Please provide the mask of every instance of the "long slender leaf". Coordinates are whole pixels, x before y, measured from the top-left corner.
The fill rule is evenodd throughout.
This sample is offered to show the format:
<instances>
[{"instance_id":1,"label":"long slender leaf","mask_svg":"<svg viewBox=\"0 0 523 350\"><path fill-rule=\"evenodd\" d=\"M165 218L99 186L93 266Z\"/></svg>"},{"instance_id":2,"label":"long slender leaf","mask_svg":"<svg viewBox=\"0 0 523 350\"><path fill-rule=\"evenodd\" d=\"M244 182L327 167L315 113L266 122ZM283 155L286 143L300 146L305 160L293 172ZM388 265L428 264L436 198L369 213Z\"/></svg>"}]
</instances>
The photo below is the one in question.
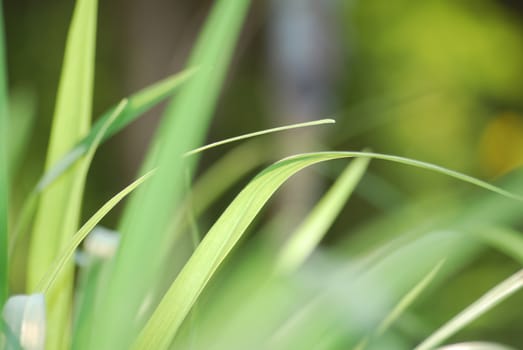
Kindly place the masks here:
<instances>
[{"instance_id":1,"label":"long slender leaf","mask_svg":"<svg viewBox=\"0 0 523 350\"><path fill-rule=\"evenodd\" d=\"M234 47L250 1L246 0L219 0L215 4L189 61L189 67L198 67L198 73L184 87L169 106L162 122L143 169L159 168L156 175L133 195L124 212L123 219L118 231L123 233L120 248L115 259L111 277L101 306L102 320L95 325L98 337L93 347L99 349L127 348L133 337L140 325L134 322L135 316L149 289L158 279L163 258L162 251L169 241L167 230L173 211L180 206L184 190L184 179L186 168L192 174L198 157L181 161L184 153L202 144L217 100ZM140 283L136 283L137 272L141 277ZM135 259L139 254L143 259Z\"/></svg>"},{"instance_id":2,"label":"long slender leaf","mask_svg":"<svg viewBox=\"0 0 523 350\"><path fill-rule=\"evenodd\" d=\"M328 192L315 207L303 223L293 234L282 250L279 263L279 269L286 272L292 271L301 265L319 243L322 238L326 233L363 176L368 166L370 158L358 158L353 161L340 176Z\"/></svg>"},{"instance_id":3,"label":"long slender leaf","mask_svg":"<svg viewBox=\"0 0 523 350\"><path fill-rule=\"evenodd\" d=\"M75 8L67 41L51 134L45 168L48 170L88 133L91 114L96 34L97 0L78 0ZM77 230L80 217L81 204L87 168L78 164L66 176L62 177L43 193L40 199L31 240L28 263L28 276L27 283L29 290L34 290L62 248L69 241L69 236ZM48 297L49 315L48 313L49 331L47 338L47 347L51 349L63 349L69 346L69 334L73 277L73 266L69 265L67 273L63 274L59 281L60 286Z\"/></svg>"},{"instance_id":4,"label":"long slender leaf","mask_svg":"<svg viewBox=\"0 0 523 350\"><path fill-rule=\"evenodd\" d=\"M73 235L68 243L59 256L55 261L45 277L41 281L37 289L38 290L47 295L53 284L59 275L64 269L68 261L73 255L76 249L85 238L95 227L117 204L154 174L154 171L151 171L136 180L114 196L99 209L80 229L80 230Z\"/></svg>"},{"instance_id":5,"label":"long slender leaf","mask_svg":"<svg viewBox=\"0 0 523 350\"><path fill-rule=\"evenodd\" d=\"M5 59L5 52L3 14L2 4L0 2L0 306L4 305L8 292L8 207L9 187L8 170L9 166L8 155L8 147L9 143L8 138L9 133L8 116L7 81L7 73Z\"/></svg>"},{"instance_id":6,"label":"long slender leaf","mask_svg":"<svg viewBox=\"0 0 523 350\"><path fill-rule=\"evenodd\" d=\"M493 288L472 304L441 327L414 349L417 350L428 350L437 346L456 333L470 323L522 288L523 286L523 271L522 269Z\"/></svg>"},{"instance_id":7,"label":"long slender leaf","mask_svg":"<svg viewBox=\"0 0 523 350\"><path fill-rule=\"evenodd\" d=\"M141 333L134 346L135 349L163 349L167 348L187 315L209 281L220 265L236 244L259 211L277 189L292 175L304 168L317 163L329 160L353 157L383 159L399 163L435 171L476 185L512 198L520 199L520 197L484 182L463 174L430 164L405 158L367 152L323 152L300 155L284 159L268 168L252 180L235 199L212 227L173 283Z\"/></svg>"},{"instance_id":8,"label":"long slender leaf","mask_svg":"<svg viewBox=\"0 0 523 350\"><path fill-rule=\"evenodd\" d=\"M486 342L481 342L469 342L459 343L453 344L438 348L437 350L515 350L514 348L504 345L496 343Z\"/></svg>"},{"instance_id":9,"label":"long slender leaf","mask_svg":"<svg viewBox=\"0 0 523 350\"><path fill-rule=\"evenodd\" d=\"M510 228L506 227L490 227L488 228L480 228L467 233L474 238L478 238L485 243L517 261L521 264L523 264L523 237L521 233Z\"/></svg>"},{"instance_id":10,"label":"long slender leaf","mask_svg":"<svg viewBox=\"0 0 523 350\"><path fill-rule=\"evenodd\" d=\"M384 333L399 317L426 289L436 276L439 271L443 265L445 261L442 260L418 283L406 294L394 308L384 319L379 326L377 330L377 334L378 336Z\"/></svg>"},{"instance_id":11,"label":"long slender leaf","mask_svg":"<svg viewBox=\"0 0 523 350\"><path fill-rule=\"evenodd\" d=\"M318 120L309 122L295 124L263 130L261 131L249 133L219 141L200 147L185 153L185 156L188 156L202 152L206 150L234 142L272 133L290 130L300 128L306 127L315 126L326 124L332 124L336 121L332 119L322 119Z\"/></svg>"},{"instance_id":12,"label":"long slender leaf","mask_svg":"<svg viewBox=\"0 0 523 350\"><path fill-rule=\"evenodd\" d=\"M101 142L104 142L120 131L139 117L148 110L166 98L170 96L198 70L195 68L185 70L162 81L156 83L134 94L127 98L128 102L124 109L114 121L105 133ZM103 114L92 127L87 135L50 168L41 178L36 186L38 191L42 191L74 164L80 158L89 150L101 128L114 113L118 106L116 105Z\"/></svg>"}]
</instances>

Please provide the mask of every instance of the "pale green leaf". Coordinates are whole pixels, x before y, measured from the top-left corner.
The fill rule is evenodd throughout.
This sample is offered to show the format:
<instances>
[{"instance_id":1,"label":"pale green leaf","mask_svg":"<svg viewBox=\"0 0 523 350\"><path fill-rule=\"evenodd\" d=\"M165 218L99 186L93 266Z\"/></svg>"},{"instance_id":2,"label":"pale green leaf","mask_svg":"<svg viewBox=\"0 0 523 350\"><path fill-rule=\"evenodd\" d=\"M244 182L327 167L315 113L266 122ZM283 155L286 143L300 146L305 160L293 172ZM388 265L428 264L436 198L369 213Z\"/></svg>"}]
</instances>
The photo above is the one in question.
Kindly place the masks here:
<instances>
[{"instance_id":1,"label":"pale green leaf","mask_svg":"<svg viewBox=\"0 0 523 350\"><path fill-rule=\"evenodd\" d=\"M129 185L103 205L70 239L68 243L40 283L37 290L47 295L51 287L65 267L66 264L73 255L76 249L84 239L95 227L117 204L154 174L154 170L142 176Z\"/></svg>"},{"instance_id":2,"label":"pale green leaf","mask_svg":"<svg viewBox=\"0 0 523 350\"><path fill-rule=\"evenodd\" d=\"M189 156L195 154L220 146L231 143L263 135L284 131L300 128L328 124L332 124L336 121L332 119L322 119L313 121L288 125L264 130L245 134L238 136L215 142L206 145L201 147L197 148L185 153L185 156Z\"/></svg>"},{"instance_id":3,"label":"pale green leaf","mask_svg":"<svg viewBox=\"0 0 523 350\"><path fill-rule=\"evenodd\" d=\"M515 350L514 348L504 345L496 343L488 342L482 342L478 341L476 342L466 342L453 344L437 348L437 350Z\"/></svg>"},{"instance_id":4,"label":"pale green leaf","mask_svg":"<svg viewBox=\"0 0 523 350\"><path fill-rule=\"evenodd\" d=\"M433 333L425 340L414 349L416 350L429 350L437 346L478 318L504 300L519 290L523 287L523 270L521 270L494 287L472 304Z\"/></svg>"},{"instance_id":5,"label":"pale green leaf","mask_svg":"<svg viewBox=\"0 0 523 350\"><path fill-rule=\"evenodd\" d=\"M197 69L187 69L162 81L156 83L130 96L127 100L128 102L124 109L111 124L108 130L104 133L101 142L104 142L120 131L139 117L148 110L166 98L170 96L185 82L195 73ZM92 127L87 136L82 139L75 147L70 150L45 173L40 180L37 186L37 191L42 191L75 163L92 145L101 128L114 113L118 106L116 105L103 114Z\"/></svg>"},{"instance_id":6,"label":"pale green leaf","mask_svg":"<svg viewBox=\"0 0 523 350\"><path fill-rule=\"evenodd\" d=\"M67 41L48 150L46 161L46 170L48 170L88 133L90 124L94 73L97 9L97 0L78 0L75 7ZM28 262L27 283L29 291L33 291L71 235L78 229L84 185L88 167L79 164L44 192L40 198L31 239ZM69 345L69 319L71 308L73 281L73 266L71 265L59 281L60 285L48 299L49 313L48 312L49 331L47 337L47 347L51 349L66 349Z\"/></svg>"},{"instance_id":7,"label":"pale green leaf","mask_svg":"<svg viewBox=\"0 0 523 350\"><path fill-rule=\"evenodd\" d=\"M289 272L299 267L313 251L327 232L330 227L363 176L368 166L370 158L358 158L353 161L339 177L327 193L316 206L299 228L294 232L286 243L281 253L278 268L284 272Z\"/></svg>"},{"instance_id":8,"label":"pale green leaf","mask_svg":"<svg viewBox=\"0 0 523 350\"><path fill-rule=\"evenodd\" d=\"M442 260L418 283L408 292L405 295L393 309L384 319L379 326L377 330L377 334L378 336L382 334L403 314L405 310L409 308L413 303L426 289L434 279L439 271L443 265L445 261Z\"/></svg>"}]
</instances>

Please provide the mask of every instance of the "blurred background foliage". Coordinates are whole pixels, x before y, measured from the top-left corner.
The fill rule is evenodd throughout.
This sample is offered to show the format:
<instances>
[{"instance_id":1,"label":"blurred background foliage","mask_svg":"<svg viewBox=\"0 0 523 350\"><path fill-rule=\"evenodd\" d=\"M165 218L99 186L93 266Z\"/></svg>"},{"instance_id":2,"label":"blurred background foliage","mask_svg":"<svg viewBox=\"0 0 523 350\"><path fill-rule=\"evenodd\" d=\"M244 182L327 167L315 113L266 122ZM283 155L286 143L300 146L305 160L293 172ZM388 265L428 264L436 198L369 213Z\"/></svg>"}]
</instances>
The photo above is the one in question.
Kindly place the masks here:
<instances>
[{"instance_id":1,"label":"blurred background foliage","mask_svg":"<svg viewBox=\"0 0 523 350\"><path fill-rule=\"evenodd\" d=\"M350 0L296 1L254 1L208 140L212 141L252 131L303 120L333 116L338 123L334 126L264 137L249 158L261 151L264 164L291 153L318 150L359 150L367 146L377 152L400 155L437 164L522 191L521 180L501 180L523 162L523 8L518 1L480 0ZM513 206L490 200L489 205L477 204L486 194L446 177L378 161L374 163L327 238L325 246L347 246L355 254L400 231L425 226L441 229L466 221L481 223L487 211L496 222L498 214L514 228L521 227L521 216ZM95 117L119 99L180 69L211 1L119 0L100 2L94 113ZM68 1L6 0L5 5L10 87L12 94L14 152L23 153L25 161L13 165L15 205L21 201L41 173L66 34L74 2ZM422 298L402 321L406 335L414 328L433 328L467 305L504 276L516 270L519 264L499 253L489 249L466 261L459 273L448 277L443 287ZM87 215L134 177L162 108L157 108L101 148L89 177L84 210ZM304 204L306 211L345 164L337 162L310 170L296 178L297 186L287 185L262 218L277 216L278 207L290 210ZM482 337L523 347L523 339L517 325L522 323L521 296L512 299L459 335L458 340ZM244 182L234 187L205 214L202 226L209 227ZM228 146L204 154L201 172L233 147ZM119 215L111 215L104 223L113 227ZM298 219L289 219L280 231Z\"/></svg>"}]
</instances>

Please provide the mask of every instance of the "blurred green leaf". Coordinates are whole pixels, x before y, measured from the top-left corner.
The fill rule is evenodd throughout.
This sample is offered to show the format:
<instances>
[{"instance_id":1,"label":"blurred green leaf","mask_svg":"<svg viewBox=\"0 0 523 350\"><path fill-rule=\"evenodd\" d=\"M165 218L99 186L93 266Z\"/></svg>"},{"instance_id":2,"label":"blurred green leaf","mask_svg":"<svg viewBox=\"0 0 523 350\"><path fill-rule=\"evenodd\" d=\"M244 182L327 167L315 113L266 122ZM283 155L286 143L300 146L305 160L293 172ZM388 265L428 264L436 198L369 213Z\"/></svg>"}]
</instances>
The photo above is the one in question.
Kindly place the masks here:
<instances>
[{"instance_id":1,"label":"blurred green leaf","mask_svg":"<svg viewBox=\"0 0 523 350\"><path fill-rule=\"evenodd\" d=\"M523 287L523 270L516 273L497 285L472 304L433 333L425 340L416 347L415 350L429 350L440 344L476 319L519 290Z\"/></svg>"},{"instance_id":2,"label":"blurred green leaf","mask_svg":"<svg viewBox=\"0 0 523 350\"><path fill-rule=\"evenodd\" d=\"M16 176L16 173L25 157L28 149L34 127L36 116L36 103L33 91L22 88L17 88L12 91L9 101L10 107L10 134L11 132L9 153L10 163L10 172L11 176Z\"/></svg>"},{"instance_id":3,"label":"blurred green leaf","mask_svg":"<svg viewBox=\"0 0 523 350\"><path fill-rule=\"evenodd\" d=\"M8 157L9 137L8 103L7 94L7 72L5 58L4 27L3 9L0 3L0 306L4 305L8 292L8 219L9 181L9 162Z\"/></svg>"},{"instance_id":4,"label":"blurred green leaf","mask_svg":"<svg viewBox=\"0 0 523 350\"><path fill-rule=\"evenodd\" d=\"M370 158L358 158L353 161L339 177L334 184L315 207L302 224L289 238L282 250L279 262L279 268L284 272L289 272L299 267L313 251L327 232L329 228L351 195L366 171Z\"/></svg>"},{"instance_id":5,"label":"blurred green leaf","mask_svg":"<svg viewBox=\"0 0 523 350\"><path fill-rule=\"evenodd\" d=\"M196 69L188 69L178 74L156 83L132 95L127 99L128 103L115 121L111 125L100 142L104 142L113 136L135 120L148 110L166 98L170 96L185 82L196 72ZM91 128L87 136L51 167L41 178L37 186L37 191L42 191L76 162L79 158L85 154L91 146L100 130L114 112L118 106L114 106L102 115Z\"/></svg>"},{"instance_id":6,"label":"blurred green leaf","mask_svg":"<svg viewBox=\"0 0 523 350\"><path fill-rule=\"evenodd\" d=\"M479 228L474 230L470 230L470 232L464 231L474 238L479 238L484 243L496 249L517 261L521 264L523 264L523 238L521 233L508 227L488 227L484 228Z\"/></svg>"},{"instance_id":7,"label":"blurred green leaf","mask_svg":"<svg viewBox=\"0 0 523 350\"><path fill-rule=\"evenodd\" d=\"M445 261L442 260L430 271L426 274L422 280L418 283L407 293L405 295L391 312L387 316L380 325L377 330L377 334L380 335L384 333L399 317L420 295L426 289L436 276L439 271L443 265Z\"/></svg>"},{"instance_id":8,"label":"blurred green leaf","mask_svg":"<svg viewBox=\"0 0 523 350\"><path fill-rule=\"evenodd\" d=\"M117 204L154 174L154 171L151 171L136 180L114 196L99 209L70 239L66 246L55 261L50 269L39 285L38 290L47 295L53 284L66 265L69 260L73 255L76 249L85 238L95 227Z\"/></svg>"}]
</instances>

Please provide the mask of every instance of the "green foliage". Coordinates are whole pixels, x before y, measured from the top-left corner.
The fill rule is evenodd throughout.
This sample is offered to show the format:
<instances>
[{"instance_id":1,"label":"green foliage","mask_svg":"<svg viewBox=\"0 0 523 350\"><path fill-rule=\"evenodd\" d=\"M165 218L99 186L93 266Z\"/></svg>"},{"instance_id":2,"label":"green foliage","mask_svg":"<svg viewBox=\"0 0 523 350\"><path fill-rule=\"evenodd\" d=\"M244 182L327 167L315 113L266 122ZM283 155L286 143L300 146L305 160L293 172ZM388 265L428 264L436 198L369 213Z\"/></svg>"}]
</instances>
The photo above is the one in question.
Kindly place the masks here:
<instances>
[{"instance_id":1,"label":"green foliage","mask_svg":"<svg viewBox=\"0 0 523 350\"><path fill-rule=\"evenodd\" d=\"M94 71L97 7L97 1L81 0L77 4L69 33L49 144L46 165L47 170L82 138L87 134L90 124ZM70 172L61 178L40 197L32 234L27 283L29 290L34 290L72 234L76 231L80 217L83 190L89 164L86 162L78 165ZM70 262L67 271L61 277L52 293L47 297L48 307L49 332L47 338L47 347L55 349L67 349L70 339L68 334L72 292L74 278L73 273L73 266Z\"/></svg>"},{"instance_id":2,"label":"green foliage","mask_svg":"<svg viewBox=\"0 0 523 350\"><path fill-rule=\"evenodd\" d=\"M32 322L26 311L2 319L0 346L10 343L52 349L244 349L398 349L413 348L427 350L439 346L523 287L521 270L477 299L468 297L462 311L440 327L421 306L431 307L480 253L491 247L519 264L523 263L523 239L514 227L519 221L523 184L519 173L499 186L431 163L383 153L330 151L292 155L268 166L244 184L215 222L205 211L271 157L270 143L257 140L240 145L219 158L192 182L201 152L218 146L281 131L333 123L332 118L257 131L203 145L250 2L246 0L216 0L184 71L137 92L109 109L90 127L93 88L97 1L77 0L69 31L44 172L20 209L11 205L9 173L15 174L28 142L32 108L13 108L17 115L27 115L27 119L13 123L21 140L11 140L2 34L0 38L0 285L0 305L5 305L9 292L8 270L23 249L23 233L31 232L27 255L27 294L38 293L33 300L45 300L47 318L36 333L23 331L23 321ZM106 202L79 228L86 177L98 146L175 92L153 141L138 178ZM353 227L344 238L328 236L337 219L357 216L368 171L378 180L375 163L391 163L431 173L472 185L484 191L471 198L466 191L428 198L426 202L409 201L404 207L395 203L388 213ZM272 239L281 227L259 214L277 191L296 174L316 164L351 158L350 162L300 224L284 241ZM371 56L396 51L413 43L403 38L413 35L418 65L451 75L454 69L449 62L433 61L434 47L424 48L424 32L410 33L410 29L452 10L448 20L462 23L462 31L468 36L483 30L464 18L459 6L431 1L404 11L408 20L388 31L392 41L382 38L383 28L367 28L369 35L385 41ZM75 269L72 259L93 229L115 206L132 193L117 231L120 242L115 256L78 255L79 269ZM495 81L494 90L510 79L509 69L497 72L484 57L474 69L490 73L485 76L461 78ZM393 5L370 2L355 10L361 16L398 11ZM406 91L415 67L404 67ZM473 49L480 53L495 50L478 41ZM465 57L459 45L450 45L454 56ZM46 330L46 344L31 336ZM367 196L384 196L379 189L365 192ZM254 238L241 245L251 229ZM214 221L209 230L204 229L208 219ZM444 37L448 34L445 27L437 32ZM9 214L17 220L8 226ZM337 244L321 243L327 237ZM285 219L285 207L278 216Z\"/></svg>"}]
</instances>

